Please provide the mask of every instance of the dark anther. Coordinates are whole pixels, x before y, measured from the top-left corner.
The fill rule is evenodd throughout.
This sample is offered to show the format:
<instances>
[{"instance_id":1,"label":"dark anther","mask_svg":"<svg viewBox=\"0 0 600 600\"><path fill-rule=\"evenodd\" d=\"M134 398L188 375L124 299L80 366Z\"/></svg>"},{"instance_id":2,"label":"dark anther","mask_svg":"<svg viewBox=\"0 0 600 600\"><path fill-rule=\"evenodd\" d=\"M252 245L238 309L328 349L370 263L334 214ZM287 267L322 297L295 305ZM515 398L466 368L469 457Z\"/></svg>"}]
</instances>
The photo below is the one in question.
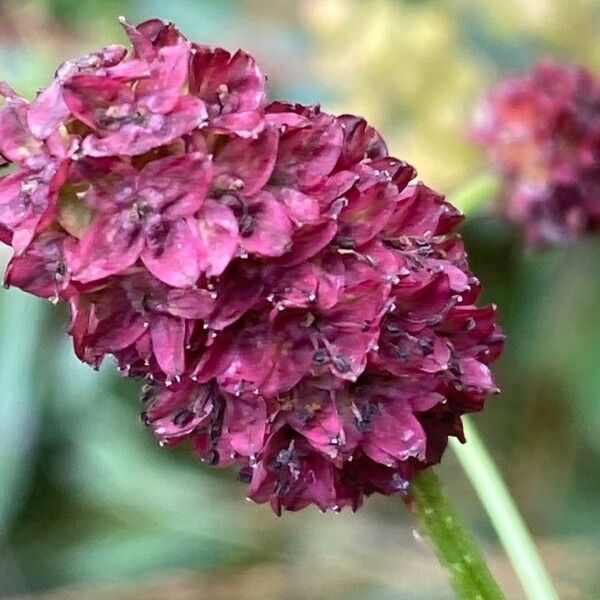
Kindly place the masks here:
<instances>
[{"instance_id":1,"label":"dark anther","mask_svg":"<svg viewBox=\"0 0 600 600\"><path fill-rule=\"evenodd\" d=\"M55 281L59 282L63 280L67 272L65 263L63 261L59 261L56 266L55 273L54 275Z\"/></svg>"},{"instance_id":2,"label":"dark anther","mask_svg":"<svg viewBox=\"0 0 600 600\"><path fill-rule=\"evenodd\" d=\"M288 493L291 489L292 485L292 480L288 477L284 478L286 479L278 481L275 487L275 494L280 495L284 495Z\"/></svg>"},{"instance_id":3,"label":"dark anther","mask_svg":"<svg viewBox=\"0 0 600 600\"><path fill-rule=\"evenodd\" d=\"M278 465L283 466L287 465L293 458L293 451L288 449L283 449L279 451L275 461Z\"/></svg>"},{"instance_id":4,"label":"dark anther","mask_svg":"<svg viewBox=\"0 0 600 600\"><path fill-rule=\"evenodd\" d=\"M150 420L148 416L146 411L144 411L139 414L140 422L145 426L149 426L150 424Z\"/></svg>"},{"instance_id":5,"label":"dark anther","mask_svg":"<svg viewBox=\"0 0 600 600\"><path fill-rule=\"evenodd\" d=\"M425 256L423 257L431 256L433 253L433 249L428 245L423 245L425 246L420 246L417 251L418 256Z\"/></svg>"},{"instance_id":6,"label":"dark anther","mask_svg":"<svg viewBox=\"0 0 600 600\"><path fill-rule=\"evenodd\" d=\"M345 356L338 356L333 358L333 363L336 369L341 373L348 373L351 369L351 364L349 358Z\"/></svg>"},{"instance_id":7,"label":"dark anther","mask_svg":"<svg viewBox=\"0 0 600 600\"><path fill-rule=\"evenodd\" d=\"M392 334L398 334L402 333L402 329L398 324L392 323L386 323L385 327L386 331Z\"/></svg>"},{"instance_id":8,"label":"dark anther","mask_svg":"<svg viewBox=\"0 0 600 600\"><path fill-rule=\"evenodd\" d=\"M137 200L133 205L131 215L133 220L139 222L143 221L151 211L149 203L144 200Z\"/></svg>"},{"instance_id":9,"label":"dark anther","mask_svg":"<svg viewBox=\"0 0 600 600\"><path fill-rule=\"evenodd\" d=\"M401 477L398 473L394 473L392 477L392 484L395 489L401 492L405 492L408 488L409 484L408 480Z\"/></svg>"},{"instance_id":10,"label":"dark anther","mask_svg":"<svg viewBox=\"0 0 600 600\"><path fill-rule=\"evenodd\" d=\"M146 403L155 397L156 389L154 385L146 384L142 387L141 394L141 398L140 398L142 403Z\"/></svg>"},{"instance_id":11,"label":"dark anther","mask_svg":"<svg viewBox=\"0 0 600 600\"><path fill-rule=\"evenodd\" d=\"M189 421L193 415L193 413L187 409L184 409L175 414L172 420L173 424L178 426L182 426L189 422Z\"/></svg>"},{"instance_id":12,"label":"dark anther","mask_svg":"<svg viewBox=\"0 0 600 600\"><path fill-rule=\"evenodd\" d=\"M370 422L362 419L355 418L355 424L356 428L359 432L360 433L365 433L369 432L370 428Z\"/></svg>"},{"instance_id":13,"label":"dark anther","mask_svg":"<svg viewBox=\"0 0 600 600\"><path fill-rule=\"evenodd\" d=\"M366 402L362 411L364 421L365 420L371 421L374 418L378 411L377 406L369 402Z\"/></svg>"},{"instance_id":14,"label":"dark anther","mask_svg":"<svg viewBox=\"0 0 600 600\"><path fill-rule=\"evenodd\" d=\"M298 417L303 426L304 426L308 425L313 418L314 416L314 411L312 411L305 407L301 409L298 413Z\"/></svg>"},{"instance_id":15,"label":"dark anther","mask_svg":"<svg viewBox=\"0 0 600 600\"><path fill-rule=\"evenodd\" d=\"M268 466L271 471L281 471L283 467L287 466L294 461L296 456L293 447L286 449L281 449L278 453L274 461Z\"/></svg>"},{"instance_id":16,"label":"dark anther","mask_svg":"<svg viewBox=\"0 0 600 600\"><path fill-rule=\"evenodd\" d=\"M397 359L404 362L408 359L410 353L407 345L403 343L397 345L394 349L394 353Z\"/></svg>"},{"instance_id":17,"label":"dark anther","mask_svg":"<svg viewBox=\"0 0 600 600\"><path fill-rule=\"evenodd\" d=\"M460 378L463 374L458 361L459 360L453 359L449 361L448 367L448 371L453 375L458 378Z\"/></svg>"},{"instance_id":18,"label":"dark anther","mask_svg":"<svg viewBox=\"0 0 600 600\"><path fill-rule=\"evenodd\" d=\"M238 480L246 484L251 482L252 476L252 472L251 468L242 468L238 473Z\"/></svg>"},{"instance_id":19,"label":"dark anther","mask_svg":"<svg viewBox=\"0 0 600 600\"><path fill-rule=\"evenodd\" d=\"M142 368L132 367L130 367L128 374L128 378L135 379L142 379L146 377L147 375L147 370Z\"/></svg>"},{"instance_id":20,"label":"dark anther","mask_svg":"<svg viewBox=\"0 0 600 600\"><path fill-rule=\"evenodd\" d=\"M208 453L206 459L207 461L210 465L214 466L218 464L220 459L219 454L215 449L211 449Z\"/></svg>"},{"instance_id":21,"label":"dark anther","mask_svg":"<svg viewBox=\"0 0 600 600\"><path fill-rule=\"evenodd\" d=\"M252 216L247 213L240 218L239 223L239 232L242 237L248 237L253 234L254 228L254 220Z\"/></svg>"},{"instance_id":22,"label":"dark anther","mask_svg":"<svg viewBox=\"0 0 600 600\"><path fill-rule=\"evenodd\" d=\"M370 429L372 422L376 415L378 411L377 406L367 401L362 408L360 417L355 417L355 423L357 430L361 433L367 433Z\"/></svg>"},{"instance_id":23,"label":"dark anther","mask_svg":"<svg viewBox=\"0 0 600 600\"><path fill-rule=\"evenodd\" d=\"M429 338L423 337L418 340L418 344L424 356L426 356L430 355L433 351L433 341Z\"/></svg>"},{"instance_id":24,"label":"dark anther","mask_svg":"<svg viewBox=\"0 0 600 600\"><path fill-rule=\"evenodd\" d=\"M335 243L339 248L347 250L352 250L356 248L356 241L352 238L348 236L337 236L335 239Z\"/></svg>"},{"instance_id":25,"label":"dark anther","mask_svg":"<svg viewBox=\"0 0 600 600\"><path fill-rule=\"evenodd\" d=\"M325 349L317 349L314 353L312 359L313 363L317 365L322 365L326 364L329 360L329 357Z\"/></svg>"},{"instance_id":26,"label":"dark anther","mask_svg":"<svg viewBox=\"0 0 600 600\"><path fill-rule=\"evenodd\" d=\"M432 327L435 326L439 325L442 321L443 320L441 315L435 315L433 316L428 318L426 322L428 326Z\"/></svg>"},{"instance_id":27,"label":"dark anther","mask_svg":"<svg viewBox=\"0 0 600 600\"><path fill-rule=\"evenodd\" d=\"M465 326L465 330L468 331L472 331L476 326L476 322L474 318L473 317L469 317L466 321Z\"/></svg>"},{"instance_id":28,"label":"dark anther","mask_svg":"<svg viewBox=\"0 0 600 600\"><path fill-rule=\"evenodd\" d=\"M361 325L361 331L366 332L371 328L371 323L367 321L363 321L363 322Z\"/></svg>"}]
</instances>

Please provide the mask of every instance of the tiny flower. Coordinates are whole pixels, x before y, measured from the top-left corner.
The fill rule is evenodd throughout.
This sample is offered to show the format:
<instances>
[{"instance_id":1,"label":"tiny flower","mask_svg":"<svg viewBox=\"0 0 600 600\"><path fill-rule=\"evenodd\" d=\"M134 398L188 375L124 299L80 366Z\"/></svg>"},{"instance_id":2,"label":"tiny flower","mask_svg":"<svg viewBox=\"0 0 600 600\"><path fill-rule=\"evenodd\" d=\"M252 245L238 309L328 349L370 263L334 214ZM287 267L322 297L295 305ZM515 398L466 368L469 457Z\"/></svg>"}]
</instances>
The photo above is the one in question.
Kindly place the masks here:
<instances>
[{"instance_id":1,"label":"tiny flower","mask_svg":"<svg viewBox=\"0 0 600 600\"><path fill-rule=\"evenodd\" d=\"M600 108L600 82L593 74L583 68L563 66L549 61L538 63L531 72L524 75L508 78L492 91L481 105L474 121L472 135L477 142L488 148L492 162L505 178L505 188L501 201L501 210L510 219L522 227L528 244L533 246L565 242L600 228L600 202L596 191L599 154Z\"/></svg>"},{"instance_id":2,"label":"tiny flower","mask_svg":"<svg viewBox=\"0 0 600 600\"><path fill-rule=\"evenodd\" d=\"M83 201L97 212L70 257L75 280L85 283L92 282L120 272L133 265L139 258L156 277L167 284L182 287L195 285L200 273L199 263L188 258L198 254L197 225L193 217L204 203L211 177L211 165L200 152L151 160L139 171L126 163L110 162L100 165L83 165L81 177L86 177L85 170L96 171L102 166L107 172L93 175L86 181L90 186Z\"/></svg>"},{"instance_id":3,"label":"tiny flower","mask_svg":"<svg viewBox=\"0 0 600 600\"><path fill-rule=\"evenodd\" d=\"M52 83L30 104L5 85L0 90L8 100L0 115L0 161L16 168L0 180L0 239L15 249L4 282L45 298L68 301L71 311L71 333L77 357L97 368L107 354L114 357L123 375L145 378L142 419L164 447L190 440L193 451L210 465L235 468L252 501L269 503L277 513L314 504L323 510L357 509L367 495L403 493L414 473L440 461L450 435L462 438L460 415L481 409L488 395L497 391L488 366L501 352L503 340L493 307L476 307L480 284L471 274L460 237L453 231L462 216L436 192L414 180L415 170L407 163L389 156L383 137L360 117L331 115L313 106L267 101L264 74L251 56L189 43L173 25L154 19L136 26L121 20L134 50L113 46L63 64Z\"/></svg>"}]
</instances>

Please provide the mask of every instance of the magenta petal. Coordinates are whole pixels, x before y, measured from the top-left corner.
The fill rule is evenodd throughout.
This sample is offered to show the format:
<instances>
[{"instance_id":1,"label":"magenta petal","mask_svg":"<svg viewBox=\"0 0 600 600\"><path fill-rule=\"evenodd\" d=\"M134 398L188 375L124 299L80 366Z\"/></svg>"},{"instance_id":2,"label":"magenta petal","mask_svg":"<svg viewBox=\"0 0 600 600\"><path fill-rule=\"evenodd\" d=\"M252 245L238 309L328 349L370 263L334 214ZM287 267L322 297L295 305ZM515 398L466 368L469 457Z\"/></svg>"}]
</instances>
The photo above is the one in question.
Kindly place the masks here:
<instances>
[{"instance_id":1,"label":"magenta petal","mask_svg":"<svg viewBox=\"0 0 600 600\"><path fill-rule=\"evenodd\" d=\"M265 79L264 75L252 57L240 50L232 56L226 51L220 48L214 50L207 47L195 46L196 51L192 61L190 76L190 92L204 100L211 109L211 114L241 112L256 110L262 106L264 102L265 93L264 89Z\"/></svg>"},{"instance_id":2,"label":"magenta petal","mask_svg":"<svg viewBox=\"0 0 600 600\"><path fill-rule=\"evenodd\" d=\"M490 373L489 367L475 359L470 358L466 358L461 361L460 366L462 373L462 381L466 386L488 391L495 391L495 386Z\"/></svg>"},{"instance_id":3,"label":"magenta petal","mask_svg":"<svg viewBox=\"0 0 600 600\"><path fill-rule=\"evenodd\" d=\"M211 366L220 369L217 380L220 387L229 393L240 393L242 385L248 385L255 388L266 378L272 369L272 361L267 359L273 352L273 344L269 338L269 326L265 323L246 326L242 331L236 332L235 337L221 345L220 340L222 336L227 341L229 331L225 330L224 334L216 338L219 343L218 352L210 352L211 358L206 360L207 366L201 369L202 377L215 376L207 368Z\"/></svg>"},{"instance_id":4,"label":"magenta petal","mask_svg":"<svg viewBox=\"0 0 600 600\"><path fill-rule=\"evenodd\" d=\"M385 227L396 206L397 196L393 187L375 185L361 193L354 189L348 193L348 204L341 212L339 219L340 234L352 238L356 244L360 245L370 240Z\"/></svg>"},{"instance_id":5,"label":"magenta petal","mask_svg":"<svg viewBox=\"0 0 600 600\"><path fill-rule=\"evenodd\" d=\"M82 74L73 77L63 84L63 98L69 109L73 115L91 128L102 130L111 123L119 123L116 119L134 113L135 97L134 92L123 82L106 77Z\"/></svg>"},{"instance_id":6,"label":"magenta petal","mask_svg":"<svg viewBox=\"0 0 600 600\"><path fill-rule=\"evenodd\" d=\"M240 239L240 246L249 252L272 257L280 256L290 249L293 227L284 207L269 194L264 192L260 195L260 202L252 207L250 232L244 236L243 232Z\"/></svg>"},{"instance_id":7,"label":"magenta petal","mask_svg":"<svg viewBox=\"0 0 600 600\"><path fill-rule=\"evenodd\" d=\"M213 404L210 399L209 390L190 381L185 381L179 384L175 384L168 387L164 386L155 391L151 387L147 392L152 396L156 394L143 419L152 426L157 437L164 443L174 444L188 436L208 422L212 416Z\"/></svg>"},{"instance_id":8,"label":"magenta petal","mask_svg":"<svg viewBox=\"0 0 600 600\"><path fill-rule=\"evenodd\" d=\"M45 182L44 177L39 174L26 172L21 170L10 174L0 179L0 225L12 233L10 242L16 254L20 255L25 251L31 242L36 232L46 226L53 219L57 198L56 188L60 179L63 175L62 171L53 177L49 183Z\"/></svg>"},{"instance_id":9,"label":"magenta petal","mask_svg":"<svg viewBox=\"0 0 600 600\"><path fill-rule=\"evenodd\" d=\"M63 98L63 84L81 71L95 70L99 75L110 74L110 78L130 78L134 75L129 73L134 65L136 69L135 76L139 76L139 66L138 61L121 62L127 53L127 49L119 45L111 45L98 52L64 63L58 70L56 77L48 87L40 92L37 97L31 104L27 117L28 124L33 134L40 139L47 139L69 115L69 109Z\"/></svg>"},{"instance_id":10,"label":"magenta petal","mask_svg":"<svg viewBox=\"0 0 600 600\"><path fill-rule=\"evenodd\" d=\"M216 290L216 306L208 321L211 328L215 330L223 329L237 320L257 303L261 297L263 285L258 277L252 278L245 276L242 269L234 269L226 272Z\"/></svg>"},{"instance_id":11,"label":"magenta petal","mask_svg":"<svg viewBox=\"0 0 600 600\"><path fill-rule=\"evenodd\" d=\"M64 120L68 118L70 114L70 110L63 99L62 90L62 82L56 79L46 89L42 90L35 100L32 103L27 116L27 121L33 135L39 139L44 139L50 136Z\"/></svg>"},{"instance_id":12,"label":"magenta petal","mask_svg":"<svg viewBox=\"0 0 600 600\"><path fill-rule=\"evenodd\" d=\"M168 228L165 238L161 240L158 248L149 248L147 244L141 255L143 262L151 273L160 280L169 285L176 287L191 287L196 283L200 275L200 269L198 257L199 250L197 229L193 219L181 219L168 224Z\"/></svg>"},{"instance_id":13,"label":"magenta petal","mask_svg":"<svg viewBox=\"0 0 600 600\"><path fill-rule=\"evenodd\" d=\"M199 263L201 271L205 271L208 276L217 276L221 275L235 255L238 245L238 223L232 211L228 207L209 198L197 214L199 257Z\"/></svg>"},{"instance_id":14,"label":"magenta petal","mask_svg":"<svg viewBox=\"0 0 600 600\"><path fill-rule=\"evenodd\" d=\"M136 56L141 58L148 62L152 61L156 55L156 50L149 37L140 31L141 27L136 27L125 18L120 16L119 21L132 45Z\"/></svg>"},{"instance_id":15,"label":"magenta petal","mask_svg":"<svg viewBox=\"0 0 600 600\"><path fill-rule=\"evenodd\" d=\"M182 92L183 87L187 79L188 61L190 54L190 42L182 42L177 44L160 48L157 53L156 58L150 64L150 77L146 80L139 81L136 90L136 94L152 112L165 114L173 110Z\"/></svg>"},{"instance_id":16,"label":"magenta petal","mask_svg":"<svg viewBox=\"0 0 600 600\"><path fill-rule=\"evenodd\" d=\"M11 244L17 257L24 253L31 243L34 238L36 228L38 224L38 219L28 219L23 222L18 229L12 232Z\"/></svg>"},{"instance_id":17,"label":"magenta petal","mask_svg":"<svg viewBox=\"0 0 600 600\"><path fill-rule=\"evenodd\" d=\"M183 319L172 317L165 315L155 315L150 322L150 333L152 344L152 348L159 365L165 374L169 377L174 377L182 375L185 369L185 323Z\"/></svg>"},{"instance_id":18,"label":"magenta petal","mask_svg":"<svg viewBox=\"0 0 600 600\"><path fill-rule=\"evenodd\" d=\"M340 198L344 194L356 183L359 177L354 171L343 170L345 171L339 171L331 175L324 181L310 190L309 195L317 200L323 205L329 205L335 200Z\"/></svg>"},{"instance_id":19,"label":"magenta petal","mask_svg":"<svg viewBox=\"0 0 600 600\"><path fill-rule=\"evenodd\" d=\"M155 210L162 210L164 215L170 219L191 216L199 210L205 199L211 179L211 164L203 154L197 152L183 155L168 157L152 161L142 170L140 178L140 186L142 193Z\"/></svg>"},{"instance_id":20,"label":"magenta petal","mask_svg":"<svg viewBox=\"0 0 600 600\"><path fill-rule=\"evenodd\" d=\"M380 135L373 127L369 126L363 118L350 115L342 115L339 119L344 131L344 146L337 167L340 169L345 169L365 159L372 159L387 156L387 148L384 141Z\"/></svg>"},{"instance_id":21,"label":"magenta petal","mask_svg":"<svg viewBox=\"0 0 600 600\"><path fill-rule=\"evenodd\" d=\"M113 133L100 137L91 134L85 138L82 145L84 152L90 156L106 156L117 155L132 156L142 154L154 148L171 142L201 125L206 120L206 112L205 105L199 100L190 96L180 97L172 111L166 115L155 113L146 114L141 125L130 123L124 125Z\"/></svg>"},{"instance_id":22,"label":"magenta petal","mask_svg":"<svg viewBox=\"0 0 600 600\"><path fill-rule=\"evenodd\" d=\"M6 269L4 283L6 287L13 285L40 297L54 299L62 295L69 282L69 275L64 264L63 249L64 235L56 232L49 232L40 235L29 248L26 254L12 258Z\"/></svg>"},{"instance_id":23,"label":"magenta petal","mask_svg":"<svg viewBox=\"0 0 600 600\"><path fill-rule=\"evenodd\" d=\"M26 117L28 106L25 102L11 102L0 111L0 154L12 162L28 166L36 170L42 167L47 160L42 143L33 137L27 125Z\"/></svg>"},{"instance_id":24,"label":"magenta petal","mask_svg":"<svg viewBox=\"0 0 600 600\"><path fill-rule=\"evenodd\" d=\"M26 191L30 186L28 183L29 173L20 170L4 176L0 178L0 223L9 230L11 231L21 223L29 215L28 200L23 192L24 187Z\"/></svg>"},{"instance_id":25,"label":"magenta petal","mask_svg":"<svg viewBox=\"0 0 600 600\"><path fill-rule=\"evenodd\" d=\"M145 61L137 59L131 59L123 62L115 66L102 70L102 74L119 81L123 82L127 82L149 78L151 73L149 66Z\"/></svg>"},{"instance_id":26,"label":"magenta petal","mask_svg":"<svg viewBox=\"0 0 600 600\"><path fill-rule=\"evenodd\" d=\"M104 73L106 69L114 67L123 61L127 54L127 48L118 44L112 44L101 49L101 50L67 61L60 66L56 73L56 77L59 81L63 82L73 75L81 71L90 71Z\"/></svg>"},{"instance_id":27,"label":"magenta petal","mask_svg":"<svg viewBox=\"0 0 600 600\"><path fill-rule=\"evenodd\" d=\"M280 269L273 267L265 269L264 278L266 284L266 288L272 290L271 300L276 306L283 307L305 308L311 305L316 299L320 273L317 267L309 263L305 263L295 267L284 269Z\"/></svg>"},{"instance_id":28,"label":"magenta petal","mask_svg":"<svg viewBox=\"0 0 600 600\"><path fill-rule=\"evenodd\" d=\"M124 349L137 341L147 330L142 315L134 311L123 291L115 287L106 289L103 293L91 298L87 297L75 296L71 301L73 313L72 332L80 357L84 349L89 354L96 356Z\"/></svg>"},{"instance_id":29,"label":"magenta petal","mask_svg":"<svg viewBox=\"0 0 600 600\"><path fill-rule=\"evenodd\" d=\"M188 319L204 319L211 313L214 308L214 300L208 290L200 289L173 289L167 293L166 309L171 315L181 317Z\"/></svg>"},{"instance_id":30,"label":"magenta petal","mask_svg":"<svg viewBox=\"0 0 600 600\"><path fill-rule=\"evenodd\" d=\"M297 130L283 135L280 141L277 161L274 174L274 179L281 182L285 185L296 183L301 190L309 189L321 183L332 171L340 155L343 137L342 129L334 118L324 114L314 119L310 127Z\"/></svg>"},{"instance_id":31,"label":"magenta petal","mask_svg":"<svg viewBox=\"0 0 600 600\"><path fill-rule=\"evenodd\" d=\"M301 439L294 439L295 447L300 448L298 452L289 450L290 442L278 436L270 439L268 444L269 452L253 470L251 484L249 490L249 497L256 502L269 502L276 514L280 515L283 509L291 511L300 510L313 503L323 510L330 509L337 505L334 475L335 467L324 457L310 450L308 444Z\"/></svg>"},{"instance_id":32,"label":"magenta petal","mask_svg":"<svg viewBox=\"0 0 600 600\"><path fill-rule=\"evenodd\" d=\"M83 283L92 282L123 271L135 263L143 249L144 241L138 224L132 221L128 212L124 211L115 214L101 215L97 216L81 238L78 244L67 257L74 279Z\"/></svg>"},{"instance_id":33,"label":"magenta petal","mask_svg":"<svg viewBox=\"0 0 600 600\"><path fill-rule=\"evenodd\" d=\"M245 397L228 396L226 402L223 423L223 432L222 436L226 438L232 450L242 456L248 457L254 455L260 451L264 444L265 424L267 413L264 399L259 396L250 395Z\"/></svg>"},{"instance_id":34,"label":"magenta petal","mask_svg":"<svg viewBox=\"0 0 600 600\"><path fill-rule=\"evenodd\" d=\"M187 39L177 28L174 24L157 18L153 18L139 23L136 27L137 31L151 42L154 48L159 48L174 45L187 40Z\"/></svg>"},{"instance_id":35,"label":"magenta petal","mask_svg":"<svg viewBox=\"0 0 600 600\"><path fill-rule=\"evenodd\" d=\"M443 197L420 182L410 185L402 191L398 201L393 215L385 229L387 235L422 235L427 231L437 234L445 233L461 221L462 217L458 211L445 202Z\"/></svg>"},{"instance_id":36,"label":"magenta petal","mask_svg":"<svg viewBox=\"0 0 600 600\"><path fill-rule=\"evenodd\" d=\"M295 266L312 257L325 247L335 237L337 230L337 223L332 220L310 226L306 226L294 232L291 250L278 260L279 266Z\"/></svg>"},{"instance_id":37,"label":"magenta petal","mask_svg":"<svg viewBox=\"0 0 600 600\"><path fill-rule=\"evenodd\" d=\"M278 137L274 130L267 129L255 139L231 139L226 143L221 151L216 154L214 161L216 185L220 187L225 191L229 189L238 190L244 196L253 196L263 188L269 179L273 170L277 154Z\"/></svg>"},{"instance_id":38,"label":"magenta petal","mask_svg":"<svg viewBox=\"0 0 600 600\"><path fill-rule=\"evenodd\" d=\"M300 434L304 436L315 450L333 459L337 457L338 453L337 444L343 440L342 423L335 403L330 399L328 390L303 390L298 409L291 413L289 420L290 425ZM313 406L319 407L313 410Z\"/></svg>"},{"instance_id":39,"label":"magenta petal","mask_svg":"<svg viewBox=\"0 0 600 600\"><path fill-rule=\"evenodd\" d=\"M271 347L266 349L271 351L272 355L267 361L263 350L260 360L263 365L267 362L269 372L259 385L260 392L266 397L274 396L291 388L298 383L309 370L314 352L314 348L310 341L306 329L302 324L302 319L297 317L283 317L273 324L273 332L269 340Z\"/></svg>"},{"instance_id":40,"label":"magenta petal","mask_svg":"<svg viewBox=\"0 0 600 600\"><path fill-rule=\"evenodd\" d=\"M267 112L264 117L265 121L268 125L276 128L283 132L288 129L297 129L308 126L310 122L306 117L292 112Z\"/></svg>"},{"instance_id":41,"label":"magenta petal","mask_svg":"<svg viewBox=\"0 0 600 600\"><path fill-rule=\"evenodd\" d=\"M308 224L314 223L319 220L320 214L320 206L318 201L311 196L290 188L283 188L279 190L274 190L274 195L282 204L286 206L289 217L291 218L298 227Z\"/></svg>"},{"instance_id":42,"label":"magenta petal","mask_svg":"<svg viewBox=\"0 0 600 600\"><path fill-rule=\"evenodd\" d=\"M425 433L421 425L409 408L396 407L392 408L389 404L379 404L380 412L373 423L369 431L362 439L361 446L366 454L374 461L391 467L399 461L404 461L411 457L415 457L421 460L425 460L426 442Z\"/></svg>"},{"instance_id":43,"label":"magenta petal","mask_svg":"<svg viewBox=\"0 0 600 600\"><path fill-rule=\"evenodd\" d=\"M265 128L265 122L261 113L257 111L246 111L244 112L229 113L216 116L210 120L210 130L215 133L232 134L232 133L241 138L254 138L262 132Z\"/></svg>"}]
</instances>

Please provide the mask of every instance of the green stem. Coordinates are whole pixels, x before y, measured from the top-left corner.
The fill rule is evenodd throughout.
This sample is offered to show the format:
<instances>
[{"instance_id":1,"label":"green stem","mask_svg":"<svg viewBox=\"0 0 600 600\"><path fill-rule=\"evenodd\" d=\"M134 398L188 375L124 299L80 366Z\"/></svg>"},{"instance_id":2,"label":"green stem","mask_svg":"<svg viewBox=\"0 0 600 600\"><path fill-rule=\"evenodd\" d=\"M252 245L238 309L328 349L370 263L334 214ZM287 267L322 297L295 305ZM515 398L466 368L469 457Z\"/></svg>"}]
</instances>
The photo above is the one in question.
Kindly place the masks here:
<instances>
[{"instance_id":1,"label":"green stem","mask_svg":"<svg viewBox=\"0 0 600 600\"><path fill-rule=\"evenodd\" d=\"M410 494L416 509L416 515L434 545L437 556L449 572L454 587L460 597L466 600L501 600L505 598L490 572L481 553L472 537L461 521L451 502L444 492L440 481L432 469L428 469L415 476L410 488Z\"/></svg>"},{"instance_id":2,"label":"green stem","mask_svg":"<svg viewBox=\"0 0 600 600\"><path fill-rule=\"evenodd\" d=\"M450 196L450 202L465 214L470 215L476 212L493 199L500 191L502 186L501 181L497 176L492 173L484 173L470 180L464 185L453 192Z\"/></svg>"},{"instance_id":3,"label":"green stem","mask_svg":"<svg viewBox=\"0 0 600 600\"><path fill-rule=\"evenodd\" d=\"M463 444L454 439L450 440L452 447L489 517L529 600L558 600L558 596L546 571L530 534L497 468L477 432L476 428L468 417L463 417L464 430L467 443Z\"/></svg>"}]
</instances>

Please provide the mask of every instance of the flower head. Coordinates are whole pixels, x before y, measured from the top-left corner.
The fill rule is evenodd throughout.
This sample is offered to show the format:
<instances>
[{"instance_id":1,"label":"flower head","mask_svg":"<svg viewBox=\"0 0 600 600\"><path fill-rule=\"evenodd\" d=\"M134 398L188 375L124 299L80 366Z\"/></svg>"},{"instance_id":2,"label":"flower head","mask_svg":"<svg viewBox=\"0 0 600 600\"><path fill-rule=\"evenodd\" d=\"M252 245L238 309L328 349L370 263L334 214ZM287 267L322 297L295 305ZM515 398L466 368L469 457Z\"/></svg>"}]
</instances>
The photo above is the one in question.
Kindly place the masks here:
<instances>
[{"instance_id":1,"label":"flower head","mask_svg":"<svg viewBox=\"0 0 600 600\"><path fill-rule=\"evenodd\" d=\"M31 104L4 87L7 104L0 114L1 154L16 170L0 180L0 234L15 250L5 281L39 296L68 301L72 312L71 334L78 357L96 368L107 354L114 356L124 375L145 377L143 422L153 428L162 446L190 440L196 453L213 465L235 467L256 502L270 502L276 512L315 504L322 509L358 508L366 494L404 492L412 474L440 460L449 435L462 436L460 414L481 409L486 397L496 390L487 365L499 354L503 341L493 307L476 307L480 284L469 270L461 240L453 230L462 217L443 197L414 179L413 167L389 155L382 137L360 117L328 115L318 107L267 101L264 75L251 56L189 43L173 26L154 19L136 26L123 22L134 52L114 46L61 66L53 82Z\"/></svg>"},{"instance_id":2,"label":"flower head","mask_svg":"<svg viewBox=\"0 0 600 600\"><path fill-rule=\"evenodd\" d=\"M491 92L479 108L472 129L474 139L488 148L491 160L506 178L506 186L501 203L506 216L523 227L527 241L531 245L559 243L573 239L584 233L600 230L600 198L597 191L600 184L598 173L600 162L600 81L584 68L568 67L546 61L540 63L528 74L507 79Z\"/></svg>"}]
</instances>

